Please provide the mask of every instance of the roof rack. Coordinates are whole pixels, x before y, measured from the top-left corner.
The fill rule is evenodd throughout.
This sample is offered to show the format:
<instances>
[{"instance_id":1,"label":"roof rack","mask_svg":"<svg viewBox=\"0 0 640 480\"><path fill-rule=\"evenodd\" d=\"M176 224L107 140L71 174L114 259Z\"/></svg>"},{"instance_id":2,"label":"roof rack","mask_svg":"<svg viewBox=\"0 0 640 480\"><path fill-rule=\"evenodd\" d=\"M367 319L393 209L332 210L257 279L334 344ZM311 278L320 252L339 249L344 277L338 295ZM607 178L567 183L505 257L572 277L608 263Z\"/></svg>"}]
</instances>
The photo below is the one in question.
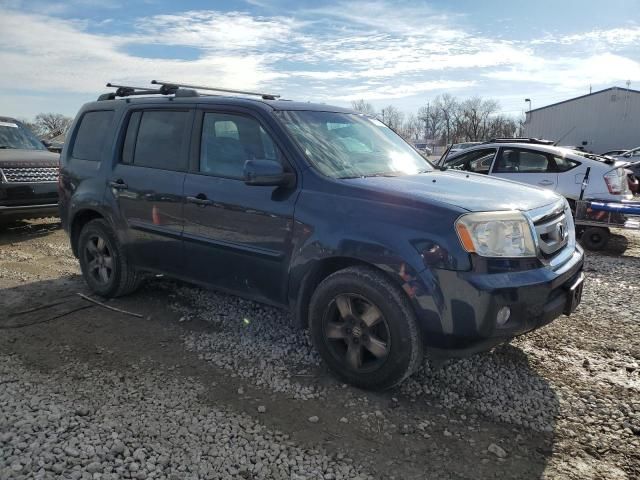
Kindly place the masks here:
<instances>
[{"instance_id":1,"label":"roof rack","mask_svg":"<svg viewBox=\"0 0 640 480\"><path fill-rule=\"evenodd\" d=\"M516 138L493 138L483 143L526 143L544 145L554 145L553 141L549 140L534 138L525 138L520 137Z\"/></svg>"},{"instance_id":2,"label":"roof rack","mask_svg":"<svg viewBox=\"0 0 640 480\"><path fill-rule=\"evenodd\" d=\"M113 100L119 97L124 97L146 95L174 95L177 97L189 97L198 96L198 92L194 90L180 89L176 86L168 85L161 85L158 89L151 88L130 86L107 83L105 87L116 88L117 91L103 94L98 97L98 101L109 100Z\"/></svg>"},{"instance_id":3,"label":"roof rack","mask_svg":"<svg viewBox=\"0 0 640 480\"><path fill-rule=\"evenodd\" d=\"M228 93L254 96L258 96L265 100L275 100L281 97L280 95L264 93L245 91L214 87L202 86L166 81L152 80L151 83L155 85L160 85L163 87L188 88L193 89Z\"/></svg>"}]
</instances>

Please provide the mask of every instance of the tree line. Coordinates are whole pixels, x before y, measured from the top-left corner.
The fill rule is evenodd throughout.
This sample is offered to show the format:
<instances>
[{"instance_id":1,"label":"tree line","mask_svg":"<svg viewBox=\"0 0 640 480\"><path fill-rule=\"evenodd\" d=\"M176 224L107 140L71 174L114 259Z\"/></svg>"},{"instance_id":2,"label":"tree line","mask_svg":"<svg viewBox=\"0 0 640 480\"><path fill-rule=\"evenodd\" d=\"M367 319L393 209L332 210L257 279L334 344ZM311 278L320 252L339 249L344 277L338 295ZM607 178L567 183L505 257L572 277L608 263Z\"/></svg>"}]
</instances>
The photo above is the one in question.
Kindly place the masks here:
<instances>
[{"instance_id":1,"label":"tree line","mask_svg":"<svg viewBox=\"0 0 640 480\"><path fill-rule=\"evenodd\" d=\"M472 141L484 141L492 138L517 136L521 134L524 118L516 119L499 113L499 103L495 100L476 97L461 100L449 94L442 94L420 107L417 112L406 115L395 106L389 105L378 111L369 103L363 100L352 101L352 109L376 117L410 142L424 142L434 145L444 145ZM73 118L55 113L39 113L32 121L22 120L39 138L50 139L66 132L72 123Z\"/></svg>"},{"instance_id":2,"label":"tree line","mask_svg":"<svg viewBox=\"0 0 640 480\"><path fill-rule=\"evenodd\" d=\"M521 134L524 118L516 119L499 113L499 103L495 100L476 97L461 100L449 94L442 94L420 107L417 112L406 115L393 105L389 105L378 111L369 103L363 100L352 101L352 108L357 111L374 116L398 133L409 142L424 142L435 145L444 145L472 141L484 141L492 138L509 137L515 137Z\"/></svg>"},{"instance_id":3,"label":"tree line","mask_svg":"<svg viewBox=\"0 0 640 480\"><path fill-rule=\"evenodd\" d=\"M59 135L67 132L73 122L73 118L56 113L40 113L32 120L21 120L22 123L29 128L41 139L49 140Z\"/></svg>"}]
</instances>

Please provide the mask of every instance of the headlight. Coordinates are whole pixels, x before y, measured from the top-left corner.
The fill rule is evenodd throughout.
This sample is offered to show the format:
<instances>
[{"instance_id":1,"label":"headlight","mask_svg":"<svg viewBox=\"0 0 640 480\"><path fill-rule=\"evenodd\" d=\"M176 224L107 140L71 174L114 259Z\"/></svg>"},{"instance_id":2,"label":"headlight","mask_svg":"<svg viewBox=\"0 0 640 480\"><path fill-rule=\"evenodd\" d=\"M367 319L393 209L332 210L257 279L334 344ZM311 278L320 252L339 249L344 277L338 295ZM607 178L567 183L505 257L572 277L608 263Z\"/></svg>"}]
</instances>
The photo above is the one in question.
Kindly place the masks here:
<instances>
[{"instance_id":1,"label":"headlight","mask_svg":"<svg viewBox=\"0 0 640 480\"><path fill-rule=\"evenodd\" d=\"M465 250L486 257L536 257L536 252L533 236L529 222L520 211L499 211L497 212L484 212L465 214L456 221L456 231Z\"/></svg>"}]
</instances>

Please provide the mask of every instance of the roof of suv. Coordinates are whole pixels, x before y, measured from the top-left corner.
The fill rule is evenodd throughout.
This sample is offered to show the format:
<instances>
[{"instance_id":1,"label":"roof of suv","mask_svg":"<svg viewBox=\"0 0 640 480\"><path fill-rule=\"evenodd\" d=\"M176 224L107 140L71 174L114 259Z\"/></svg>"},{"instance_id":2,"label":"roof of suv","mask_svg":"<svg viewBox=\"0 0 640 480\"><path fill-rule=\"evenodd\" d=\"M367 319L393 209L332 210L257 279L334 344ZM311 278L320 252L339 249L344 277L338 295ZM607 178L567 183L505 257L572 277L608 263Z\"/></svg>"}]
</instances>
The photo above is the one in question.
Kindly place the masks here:
<instances>
[{"instance_id":1,"label":"roof of suv","mask_svg":"<svg viewBox=\"0 0 640 480\"><path fill-rule=\"evenodd\" d=\"M251 107L257 107L267 111L280 110L311 111L319 111L345 113L358 113L351 109L323 104L285 100L268 100L222 95L200 95L198 96L184 97L162 96L147 96L118 98L114 100L104 100L93 102L93 104L102 106L117 102L119 104L124 102L132 104L164 104L168 102L174 102L182 104L205 104L228 105Z\"/></svg>"},{"instance_id":2,"label":"roof of suv","mask_svg":"<svg viewBox=\"0 0 640 480\"><path fill-rule=\"evenodd\" d=\"M11 122L19 124L21 124L21 122L13 118L9 117L0 116L0 121L5 122Z\"/></svg>"}]
</instances>

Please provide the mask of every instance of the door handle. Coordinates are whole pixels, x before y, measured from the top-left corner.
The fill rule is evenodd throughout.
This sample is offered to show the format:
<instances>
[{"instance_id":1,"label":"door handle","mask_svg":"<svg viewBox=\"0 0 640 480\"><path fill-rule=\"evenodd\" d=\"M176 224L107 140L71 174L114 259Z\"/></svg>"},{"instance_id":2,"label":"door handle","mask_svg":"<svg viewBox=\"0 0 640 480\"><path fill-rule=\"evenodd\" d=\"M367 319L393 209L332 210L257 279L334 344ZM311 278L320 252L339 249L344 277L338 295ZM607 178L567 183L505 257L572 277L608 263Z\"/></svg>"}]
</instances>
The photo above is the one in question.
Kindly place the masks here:
<instances>
[{"instance_id":1,"label":"door handle","mask_svg":"<svg viewBox=\"0 0 640 480\"><path fill-rule=\"evenodd\" d=\"M554 182L549 180L543 180L539 182L538 181L538 185L544 186L548 186L554 184Z\"/></svg>"},{"instance_id":2,"label":"door handle","mask_svg":"<svg viewBox=\"0 0 640 480\"><path fill-rule=\"evenodd\" d=\"M121 179L117 179L119 180L109 182L109 186L116 189L127 189L128 187L126 183Z\"/></svg>"},{"instance_id":3,"label":"door handle","mask_svg":"<svg viewBox=\"0 0 640 480\"><path fill-rule=\"evenodd\" d=\"M199 206L205 206L213 204L212 200L207 199L207 195L201 193L195 196L187 196L186 198L187 202L195 204Z\"/></svg>"}]
</instances>

